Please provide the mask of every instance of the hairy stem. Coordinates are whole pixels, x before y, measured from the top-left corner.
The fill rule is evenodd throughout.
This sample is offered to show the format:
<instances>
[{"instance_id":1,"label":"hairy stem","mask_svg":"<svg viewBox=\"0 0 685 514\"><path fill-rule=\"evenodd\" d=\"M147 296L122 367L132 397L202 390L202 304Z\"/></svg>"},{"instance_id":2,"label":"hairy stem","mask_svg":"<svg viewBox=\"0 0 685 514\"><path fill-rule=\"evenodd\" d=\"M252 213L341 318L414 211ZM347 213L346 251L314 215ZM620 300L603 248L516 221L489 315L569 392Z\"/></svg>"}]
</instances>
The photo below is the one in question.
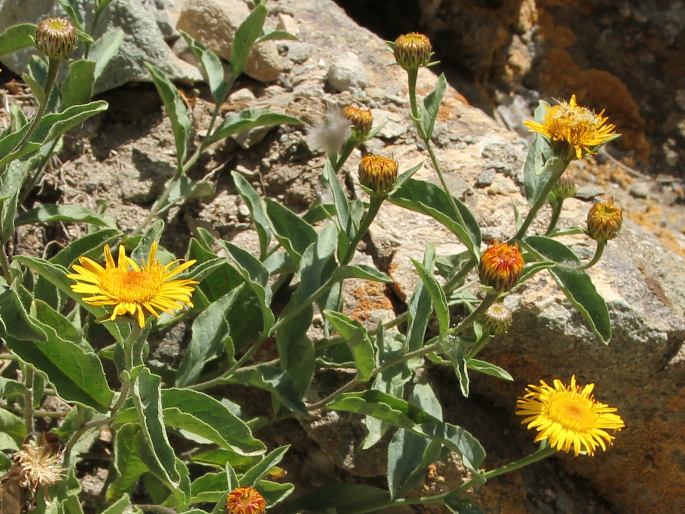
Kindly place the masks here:
<instances>
[{"instance_id":1,"label":"hairy stem","mask_svg":"<svg viewBox=\"0 0 685 514\"><path fill-rule=\"evenodd\" d=\"M606 246L607 242L606 240L598 240L596 248L594 255L590 261L578 267L579 270L584 270L588 269L596 264L601 258L604 250Z\"/></svg>"},{"instance_id":2,"label":"hairy stem","mask_svg":"<svg viewBox=\"0 0 685 514\"><path fill-rule=\"evenodd\" d=\"M552 213L550 221L547 229L544 236L549 236L555 229L559 219L560 214L562 210L564 200L558 200L550 205L552 209Z\"/></svg>"},{"instance_id":3,"label":"hairy stem","mask_svg":"<svg viewBox=\"0 0 685 514\"><path fill-rule=\"evenodd\" d=\"M23 412L27 435L32 435L34 427L33 418L33 396L34 374L33 368L28 363L24 367L24 379L26 390L24 400Z\"/></svg>"}]
</instances>

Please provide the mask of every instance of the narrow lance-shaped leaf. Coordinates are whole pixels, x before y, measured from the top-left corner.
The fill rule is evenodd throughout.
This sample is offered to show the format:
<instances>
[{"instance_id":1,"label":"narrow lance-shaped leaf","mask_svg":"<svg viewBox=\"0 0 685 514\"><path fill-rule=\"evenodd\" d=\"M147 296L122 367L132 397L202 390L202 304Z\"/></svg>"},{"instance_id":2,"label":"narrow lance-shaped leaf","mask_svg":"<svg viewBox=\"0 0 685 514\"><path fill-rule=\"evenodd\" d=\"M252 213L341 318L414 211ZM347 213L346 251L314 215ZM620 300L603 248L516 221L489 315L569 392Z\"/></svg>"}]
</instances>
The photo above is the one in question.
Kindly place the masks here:
<instances>
[{"instance_id":1,"label":"narrow lance-shaped leaf","mask_svg":"<svg viewBox=\"0 0 685 514\"><path fill-rule=\"evenodd\" d=\"M434 90L424 98L423 106L421 106L420 121L422 129L427 139L432 138L433 129L446 88L446 80L444 74L441 74L438 78Z\"/></svg>"},{"instance_id":2,"label":"narrow lance-shaped leaf","mask_svg":"<svg viewBox=\"0 0 685 514\"><path fill-rule=\"evenodd\" d=\"M94 212L88 208L78 205L45 204L20 214L16 219L15 226L37 223L66 222L81 222L99 226L114 228L116 223L110 218Z\"/></svg>"},{"instance_id":3,"label":"narrow lance-shaped leaf","mask_svg":"<svg viewBox=\"0 0 685 514\"><path fill-rule=\"evenodd\" d=\"M228 91L228 86L224 79L224 70L220 59L214 52L185 32L181 31L183 37L196 58L200 63L203 75L208 85L214 101L217 103L222 103Z\"/></svg>"},{"instance_id":4,"label":"narrow lance-shaped leaf","mask_svg":"<svg viewBox=\"0 0 685 514\"><path fill-rule=\"evenodd\" d=\"M358 322L340 313L331 311L324 311L324 316L331 324L335 331L339 333L350 350L353 356L359 379L364 380L368 380L371 376L377 364L372 343L365 328Z\"/></svg>"},{"instance_id":5,"label":"narrow lance-shaped leaf","mask_svg":"<svg viewBox=\"0 0 685 514\"><path fill-rule=\"evenodd\" d=\"M207 139L207 145L223 139L229 136L241 133L259 127L269 127L279 125L301 125L304 123L299 119L289 115L262 109L249 108L236 114L228 115L221 124Z\"/></svg>"},{"instance_id":6,"label":"narrow lance-shaped leaf","mask_svg":"<svg viewBox=\"0 0 685 514\"><path fill-rule=\"evenodd\" d=\"M171 122L174 135L176 150L177 169L179 173L183 168L183 164L187 155L187 146L192 128L189 116L185 105L182 100L178 90L164 73L158 68L150 63L145 64L152 77L154 83L161 98Z\"/></svg>"},{"instance_id":7,"label":"narrow lance-shaped leaf","mask_svg":"<svg viewBox=\"0 0 685 514\"><path fill-rule=\"evenodd\" d=\"M94 78L95 84L99 80L112 58L118 53L126 35L121 28L116 28L109 30L98 39L91 47L89 54L89 58L96 63L94 74Z\"/></svg>"},{"instance_id":8,"label":"narrow lance-shaped leaf","mask_svg":"<svg viewBox=\"0 0 685 514\"><path fill-rule=\"evenodd\" d=\"M409 314L409 320L405 340L405 351L413 351L418 349L423 346L425 334L433 307L431 296L427 287L420 281L411 297L408 308ZM435 249L433 245L428 245L424 253L423 264L424 269L432 275L435 262Z\"/></svg>"},{"instance_id":9,"label":"narrow lance-shaped leaf","mask_svg":"<svg viewBox=\"0 0 685 514\"><path fill-rule=\"evenodd\" d=\"M250 52L255 42L262 32L267 13L266 7L258 4L238 28L233 39L231 54L231 67L232 79L235 80L244 70L247 63Z\"/></svg>"},{"instance_id":10,"label":"narrow lance-shaped leaf","mask_svg":"<svg viewBox=\"0 0 685 514\"><path fill-rule=\"evenodd\" d=\"M241 197L246 203L249 209L257 231L260 243L260 261L265 259L271 237L271 230L269 220L266 214L264 204L261 197L244 177L239 173L235 171L231 173L236 187Z\"/></svg>"},{"instance_id":11,"label":"narrow lance-shaped leaf","mask_svg":"<svg viewBox=\"0 0 685 514\"><path fill-rule=\"evenodd\" d=\"M449 311L445 294L442 288L438 283L434 276L420 263L412 259L412 262L418 273L420 278L427 290L431 298L438 322L440 334L442 335L446 334L449 328Z\"/></svg>"}]
</instances>

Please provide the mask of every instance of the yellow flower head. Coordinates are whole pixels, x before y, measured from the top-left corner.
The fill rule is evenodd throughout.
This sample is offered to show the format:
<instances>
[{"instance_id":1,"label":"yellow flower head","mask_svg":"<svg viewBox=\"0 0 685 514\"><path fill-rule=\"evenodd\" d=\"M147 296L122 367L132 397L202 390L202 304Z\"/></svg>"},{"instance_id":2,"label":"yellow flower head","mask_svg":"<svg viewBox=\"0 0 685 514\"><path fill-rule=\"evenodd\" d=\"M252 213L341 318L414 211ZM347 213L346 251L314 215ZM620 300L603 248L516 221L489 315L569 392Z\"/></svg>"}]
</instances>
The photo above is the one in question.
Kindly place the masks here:
<instances>
[{"instance_id":1,"label":"yellow flower head","mask_svg":"<svg viewBox=\"0 0 685 514\"><path fill-rule=\"evenodd\" d=\"M525 416L522 422L530 429L535 429L538 433L534 441L548 440L550 446L558 451L570 452L572 448L575 456L585 452L592 457L599 446L603 451L612 444L614 437L606 431L618 431L625 426L620 416L616 413L617 409L596 401L592 393L595 384L589 384L583 387L576 384L575 376L572 376L570 387L555 379L552 387L543 381L539 386L529 385L524 396L518 399L516 415Z\"/></svg>"},{"instance_id":2,"label":"yellow flower head","mask_svg":"<svg viewBox=\"0 0 685 514\"><path fill-rule=\"evenodd\" d=\"M603 115L604 111L598 114L587 108L577 105L575 95L572 96L569 102L561 101L556 105L548 106L542 123L531 120L524 121L524 125L534 132L541 134L549 140L555 142L565 142L574 152L577 159L582 159L585 155L592 154L597 147L616 137L615 126L607 123L608 118Z\"/></svg>"},{"instance_id":3,"label":"yellow flower head","mask_svg":"<svg viewBox=\"0 0 685 514\"><path fill-rule=\"evenodd\" d=\"M355 136L361 139L366 137L371 131L373 123L373 115L371 110L367 108L361 108L351 105L347 105L342 111L343 115L351 124Z\"/></svg>"},{"instance_id":4,"label":"yellow flower head","mask_svg":"<svg viewBox=\"0 0 685 514\"><path fill-rule=\"evenodd\" d=\"M72 22L68 18L62 17L54 17L42 19L36 27L35 41L36 47L47 56L54 59L61 59L67 56L75 49L78 44L77 32Z\"/></svg>"},{"instance_id":5,"label":"yellow flower head","mask_svg":"<svg viewBox=\"0 0 685 514\"><path fill-rule=\"evenodd\" d=\"M228 495L226 508L227 514L264 514L266 510L266 502L262 495L253 487L240 487L231 491Z\"/></svg>"},{"instance_id":6,"label":"yellow flower head","mask_svg":"<svg viewBox=\"0 0 685 514\"><path fill-rule=\"evenodd\" d=\"M587 233L592 239L600 241L606 241L615 238L618 234L622 226L623 217L621 208L614 203L613 199L609 199L608 201L595 203L588 213L587 220Z\"/></svg>"},{"instance_id":7,"label":"yellow flower head","mask_svg":"<svg viewBox=\"0 0 685 514\"><path fill-rule=\"evenodd\" d=\"M432 46L430 40L426 35L415 32L400 35L394 42L393 49L397 64L406 70L415 70L430 63L430 59L432 55Z\"/></svg>"},{"instance_id":8,"label":"yellow flower head","mask_svg":"<svg viewBox=\"0 0 685 514\"><path fill-rule=\"evenodd\" d=\"M115 320L117 316L135 316L140 327L144 327L146 311L158 318L160 312L172 313L185 305L192 307L191 296L197 281L188 279L172 279L197 261L193 260L180 264L176 260L164 266L156 260L157 245L155 241L150 248L147 262L140 265L126 255L123 245L119 247L118 260L115 264L109 245L104 246L105 267L86 257L79 257L80 264L72 265L75 272L66 276L78 282L71 286L73 291L89 296L83 299L87 304L95 306L115 306L110 319Z\"/></svg>"},{"instance_id":9,"label":"yellow flower head","mask_svg":"<svg viewBox=\"0 0 685 514\"><path fill-rule=\"evenodd\" d=\"M382 194L386 194L390 192L394 186L398 173L398 162L390 158L372 154L368 154L361 159L358 170L360 183L376 193Z\"/></svg>"},{"instance_id":10,"label":"yellow flower head","mask_svg":"<svg viewBox=\"0 0 685 514\"><path fill-rule=\"evenodd\" d=\"M479 277L482 284L492 287L498 291L502 292L507 291L514 286L522 274L524 265L524 259L518 245L512 245L501 242L495 242L487 248L480 258L479 267Z\"/></svg>"}]
</instances>

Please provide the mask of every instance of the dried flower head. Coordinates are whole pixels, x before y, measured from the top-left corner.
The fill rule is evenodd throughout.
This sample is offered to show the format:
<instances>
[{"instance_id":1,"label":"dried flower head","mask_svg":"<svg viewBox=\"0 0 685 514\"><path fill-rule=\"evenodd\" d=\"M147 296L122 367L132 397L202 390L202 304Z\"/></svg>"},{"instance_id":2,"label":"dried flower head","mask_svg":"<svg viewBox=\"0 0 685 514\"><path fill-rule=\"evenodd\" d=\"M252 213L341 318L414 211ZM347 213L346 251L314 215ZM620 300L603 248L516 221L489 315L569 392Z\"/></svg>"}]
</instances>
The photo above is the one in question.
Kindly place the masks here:
<instances>
[{"instance_id":1,"label":"dried flower head","mask_svg":"<svg viewBox=\"0 0 685 514\"><path fill-rule=\"evenodd\" d=\"M517 245L512 245L501 242L494 242L481 256L479 266L479 277L482 284L492 287L498 291L507 291L515 285L523 271L524 261L522 254Z\"/></svg>"},{"instance_id":2,"label":"dried flower head","mask_svg":"<svg viewBox=\"0 0 685 514\"><path fill-rule=\"evenodd\" d=\"M394 186L398 172L398 162L390 158L372 154L368 154L361 159L359 166L359 181L364 186L379 194L386 194L391 191Z\"/></svg>"},{"instance_id":3,"label":"dried flower head","mask_svg":"<svg viewBox=\"0 0 685 514\"><path fill-rule=\"evenodd\" d=\"M33 492L42 487L48 487L57 483L62 479L64 470L61 466L62 454L52 445L43 442L37 443L32 441L23 445L12 457L14 465L18 469L19 485L24 488L29 489Z\"/></svg>"},{"instance_id":4,"label":"dried flower head","mask_svg":"<svg viewBox=\"0 0 685 514\"><path fill-rule=\"evenodd\" d=\"M264 514L266 510L266 502L262 495L253 487L240 487L231 491L228 495L226 508L227 514Z\"/></svg>"},{"instance_id":5,"label":"dried flower head","mask_svg":"<svg viewBox=\"0 0 685 514\"><path fill-rule=\"evenodd\" d=\"M65 17L52 17L43 19L39 22L36 28L35 41L36 47L47 56L54 59L61 59L66 57L76 48L78 41L76 29L70 19Z\"/></svg>"},{"instance_id":6,"label":"dried flower head","mask_svg":"<svg viewBox=\"0 0 685 514\"><path fill-rule=\"evenodd\" d=\"M565 170L553 187L552 192L558 200L563 200L575 196L576 192L576 186L575 179L572 172L569 170Z\"/></svg>"},{"instance_id":7,"label":"dried flower head","mask_svg":"<svg viewBox=\"0 0 685 514\"><path fill-rule=\"evenodd\" d=\"M542 135L552 142L563 142L572 150L577 159L581 159L586 155L594 153L597 147L616 137L615 126L607 123L608 118L603 115L604 111L597 114L592 110L577 105L575 95L572 96L569 102L561 101L556 105L548 106L542 123L531 120L524 121L524 125L532 131Z\"/></svg>"},{"instance_id":8,"label":"dried flower head","mask_svg":"<svg viewBox=\"0 0 685 514\"><path fill-rule=\"evenodd\" d=\"M371 110L367 108L359 108L348 104L343 110L342 113L352 125L352 131L354 136L359 139L364 139L371 131L373 123L373 115Z\"/></svg>"},{"instance_id":9,"label":"dried flower head","mask_svg":"<svg viewBox=\"0 0 685 514\"><path fill-rule=\"evenodd\" d=\"M572 376L570 386L563 384L559 379L555 379L552 387L543 381L538 385L529 385L523 397L517 400L517 415L525 416L521 423L538 432L534 441L548 440L550 446L559 451L570 452L572 448L575 456L584 453L593 456L598 447L605 451L615 438L606 431L618 431L626 425L617 413L617 409L596 401L592 394L594 383L582 387L576 384L575 376Z\"/></svg>"},{"instance_id":10,"label":"dried flower head","mask_svg":"<svg viewBox=\"0 0 685 514\"><path fill-rule=\"evenodd\" d=\"M503 334L508 330L512 322L512 313L502 302L496 302L487 309L483 316L482 322L485 328L492 334Z\"/></svg>"},{"instance_id":11,"label":"dried flower head","mask_svg":"<svg viewBox=\"0 0 685 514\"><path fill-rule=\"evenodd\" d=\"M414 70L429 64L432 53L432 46L430 40L426 35L415 32L400 35L395 41L393 47L394 54L397 64L406 70Z\"/></svg>"},{"instance_id":12,"label":"dried flower head","mask_svg":"<svg viewBox=\"0 0 685 514\"><path fill-rule=\"evenodd\" d=\"M315 124L309 127L306 141L310 149L316 151L323 151L329 156L338 154L346 141L351 137L352 133L350 126L350 121L338 107L331 106L327 109L323 118Z\"/></svg>"},{"instance_id":13,"label":"dried flower head","mask_svg":"<svg viewBox=\"0 0 685 514\"><path fill-rule=\"evenodd\" d=\"M618 234L621 228L623 219L621 207L616 206L612 198L607 201L595 203L590 210L587 217L587 233L593 239L599 241L606 241L615 238Z\"/></svg>"},{"instance_id":14,"label":"dried flower head","mask_svg":"<svg viewBox=\"0 0 685 514\"><path fill-rule=\"evenodd\" d=\"M178 260L165 265L156 260L157 242L151 245L147 261L140 265L132 259L127 257L123 246L119 246L118 263L115 263L109 245L104 246L105 267L86 257L79 257L80 265L72 265L75 272L66 276L78 282L70 287L75 292L90 296L83 299L87 304L97 306L114 306L110 320L115 320L117 316L135 316L140 327L144 327L146 311L158 318L158 311L171 313L186 305L192 307L191 296L197 281L188 279L177 279L173 278L194 264L195 259L178 265Z\"/></svg>"}]
</instances>

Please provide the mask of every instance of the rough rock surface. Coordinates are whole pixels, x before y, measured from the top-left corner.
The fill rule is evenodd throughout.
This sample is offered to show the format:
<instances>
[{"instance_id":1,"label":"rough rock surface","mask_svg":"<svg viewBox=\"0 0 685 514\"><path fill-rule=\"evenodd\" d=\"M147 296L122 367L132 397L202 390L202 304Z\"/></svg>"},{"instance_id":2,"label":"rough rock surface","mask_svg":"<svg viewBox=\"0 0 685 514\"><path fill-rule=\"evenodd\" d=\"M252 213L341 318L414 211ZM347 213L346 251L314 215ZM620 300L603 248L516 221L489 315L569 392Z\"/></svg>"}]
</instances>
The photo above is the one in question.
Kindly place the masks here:
<instances>
[{"instance_id":1,"label":"rough rock surface","mask_svg":"<svg viewBox=\"0 0 685 514\"><path fill-rule=\"evenodd\" d=\"M625 1L618 4L596 0L507 0L495 2L483 2L475 0L422 0L418 3L421 14L420 28L431 35L441 58L467 72L507 111L516 110L519 101L535 104L538 90L546 97L567 97L575 91L584 102L607 111L624 135L620 148L630 153L641 166L685 174L685 105L677 99L685 97L685 61L681 58L685 39L685 4L680 1Z\"/></svg>"},{"instance_id":2,"label":"rough rock surface","mask_svg":"<svg viewBox=\"0 0 685 514\"><path fill-rule=\"evenodd\" d=\"M160 27L168 20L166 9L159 9L165 5L152 2L143 3L139 0L119 0L111 3L94 32L96 39L108 30L114 28L121 28L125 33L125 38L118 52L100 78L95 86L96 92L108 90L129 82L149 81L149 74L143 63L152 62L174 79L187 82L193 82L201 79L201 75L197 69L175 56L165 41L165 34ZM21 0L0 0L0 27L6 27L17 23L34 22L48 14L64 14L57 0L37 0L29 2ZM34 50L26 49L2 56L2 62L17 74L23 73ZM92 12L91 3L83 0L79 4L85 14L86 26L92 26Z\"/></svg>"}]
</instances>

